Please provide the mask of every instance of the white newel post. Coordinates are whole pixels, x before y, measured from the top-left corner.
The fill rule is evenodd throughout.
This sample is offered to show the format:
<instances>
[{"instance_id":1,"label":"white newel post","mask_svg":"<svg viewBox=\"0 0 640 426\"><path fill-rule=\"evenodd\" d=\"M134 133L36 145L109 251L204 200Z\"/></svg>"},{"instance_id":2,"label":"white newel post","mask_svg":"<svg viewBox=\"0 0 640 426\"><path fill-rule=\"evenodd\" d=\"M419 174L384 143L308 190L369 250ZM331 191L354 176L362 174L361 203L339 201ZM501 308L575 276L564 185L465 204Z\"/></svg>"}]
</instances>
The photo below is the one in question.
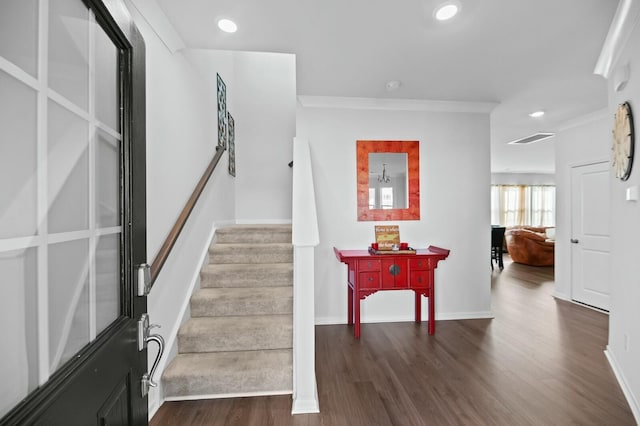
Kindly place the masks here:
<instances>
[{"instance_id":1,"label":"white newel post","mask_svg":"<svg viewBox=\"0 0 640 426\"><path fill-rule=\"evenodd\" d=\"M293 395L292 414L313 413L319 412L319 408L315 369L315 324L314 301L314 249L319 243L316 206L310 155L308 141L294 137L293 198L292 225L292 240L294 247L294 297L293 318L294 322L293 349Z\"/></svg>"}]
</instances>

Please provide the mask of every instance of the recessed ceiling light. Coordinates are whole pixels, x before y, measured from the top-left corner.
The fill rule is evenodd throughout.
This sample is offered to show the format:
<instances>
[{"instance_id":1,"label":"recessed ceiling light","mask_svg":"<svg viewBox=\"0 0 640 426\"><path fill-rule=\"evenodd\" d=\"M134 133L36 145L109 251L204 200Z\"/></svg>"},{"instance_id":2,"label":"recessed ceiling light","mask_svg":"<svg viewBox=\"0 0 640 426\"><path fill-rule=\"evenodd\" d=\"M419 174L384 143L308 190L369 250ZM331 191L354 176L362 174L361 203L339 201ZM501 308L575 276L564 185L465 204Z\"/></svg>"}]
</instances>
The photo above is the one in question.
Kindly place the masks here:
<instances>
[{"instance_id":1,"label":"recessed ceiling light","mask_svg":"<svg viewBox=\"0 0 640 426\"><path fill-rule=\"evenodd\" d=\"M387 91L394 91L398 89L401 85L401 82L397 80L392 80L387 82L386 82L385 86Z\"/></svg>"},{"instance_id":2,"label":"recessed ceiling light","mask_svg":"<svg viewBox=\"0 0 640 426\"><path fill-rule=\"evenodd\" d=\"M545 112L543 111L536 111L529 114L529 116L533 118L539 118L543 116L544 116Z\"/></svg>"},{"instance_id":3,"label":"recessed ceiling light","mask_svg":"<svg viewBox=\"0 0 640 426\"><path fill-rule=\"evenodd\" d=\"M437 20L442 21L448 20L452 18L457 15L461 8L459 4L455 2L448 2L439 6L434 12L434 16Z\"/></svg>"},{"instance_id":4,"label":"recessed ceiling light","mask_svg":"<svg viewBox=\"0 0 640 426\"><path fill-rule=\"evenodd\" d=\"M236 23L228 19L220 19L218 22L218 27L223 31L229 33L234 33L237 31L237 27Z\"/></svg>"}]
</instances>

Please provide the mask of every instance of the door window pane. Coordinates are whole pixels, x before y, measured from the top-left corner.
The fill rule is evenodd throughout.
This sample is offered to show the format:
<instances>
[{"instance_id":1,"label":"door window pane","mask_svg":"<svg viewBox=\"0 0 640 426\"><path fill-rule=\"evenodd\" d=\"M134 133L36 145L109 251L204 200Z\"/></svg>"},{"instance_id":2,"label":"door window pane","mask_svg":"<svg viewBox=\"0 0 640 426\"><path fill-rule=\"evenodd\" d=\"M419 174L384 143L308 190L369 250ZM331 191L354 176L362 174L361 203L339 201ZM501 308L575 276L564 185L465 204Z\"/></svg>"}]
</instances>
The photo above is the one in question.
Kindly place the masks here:
<instances>
[{"instance_id":1,"label":"door window pane","mask_svg":"<svg viewBox=\"0 0 640 426\"><path fill-rule=\"evenodd\" d=\"M120 96L120 88L118 82L119 73L118 66L118 50L111 40L99 25L95 25L96 59L96 114L98 119L103 123L115 131L119 132Z\"/></svg>"},{"instance_id":2,"label":"door window pane","mask_svg":"<svg viewBox=\"0 0 640 426\"><path fill-rule=\"evenodd\" d=\"M96 281L96 334L99 334L103 330L120 315L120 248L120 233L100 237L97 247L95 259Z\"/></svg>"},{"instance_id":3,"label":"door window pane","mask_svg":"<svg viewBox=\"0 0 640 426\"><path fill-rule=\"evenodd\" d=\"M120 70L121 51L102 28L89 8L94 2L78 0L0 0L0 320L5 327L0 368L0 419L64 366L75 367L71 362L119 318L124 307L123 279L125 267L123 261L123 165L121 75L131 70ZM48 71L38 76L39 68Z\"/></svg>"},{"instance_id":4,"label":"door window pane","mask_svg":"<svg viewBox=\"0 0 640 426\"><path fill-rule=\"evenodd\" d=\"M33 90L0 70L0 216L0 238L8 238L32 235L36 234L36 215L37 185L36 166L37 156L36 133L36 94Z\"/></svg>"},{"instance_id":5,"label":"door window pane","mask_svg":"<svg viewBox=\"0 0 640 426\"><path fill-rule=\"evenodd\" d=\"M120 141L100 130L97 131L96 168L96 223L99 228L111 227L120 225L120 193L119 189L120 181L119 175L120 169Z\"/></svg>"},{"instance_id":6,"label":"door window pane","mask_svg":"<svg viewBox=\"0 0 640 426\"><path fill-rule=\"evenodd\" d=\"M49 68L49 86L83 109L87 111L88 100L89 68L88 63L89 53L89 11L81 0L56 0L49 2L49 56L48 60Z\"/></svg>"},{"instance_id":7,"label":"door window pane","mask_svg":"<svg viewBox=\"0 0 640 426\"><path fill-rule=\"evenodd\" d=\"M37 25L37 0L2 0L0 3L0 55L33 76L36 76L37 70L37 38L38 34Z\"/></svg>"},{"instance_id":8,"label":"door window pane","mask_svg":"<svg viewBox=\"0 0 640 426\"><path fill-rule=\"evenodd\" d=\"M36 302L36 273L37 267L36 248L26 249L0 253L0 293L0 320L3 325L3 341L2 360L0 367L0 418L4 415L38 385L37 309Z\"/></svg>"},{"instance_id":9,"label":"door window pane","mask_svg":"<svg viewBox=\"0 0 640 426\"><path fill-rule=\"evenodd\" d=\"M88 240L84 239L50 245L48 252L48 276L49 284L48 288L49 308L49 338L50 372L56 370L89 342L89 294L88 290L89 274L89 247Z\"/></svg>"},{"instance_id":10,"label":"door window pane","mask_svg":"<svg viewBox=\"0 0 640 426\"><path fill-rule=\"evenodd\" d=\"M87 152L88 126L86 122L74 114L50 100L49 105L48 145L48 188L49 210L49 232L55 233L88 229L88 156Z\"/></svg>"}]
</instances>

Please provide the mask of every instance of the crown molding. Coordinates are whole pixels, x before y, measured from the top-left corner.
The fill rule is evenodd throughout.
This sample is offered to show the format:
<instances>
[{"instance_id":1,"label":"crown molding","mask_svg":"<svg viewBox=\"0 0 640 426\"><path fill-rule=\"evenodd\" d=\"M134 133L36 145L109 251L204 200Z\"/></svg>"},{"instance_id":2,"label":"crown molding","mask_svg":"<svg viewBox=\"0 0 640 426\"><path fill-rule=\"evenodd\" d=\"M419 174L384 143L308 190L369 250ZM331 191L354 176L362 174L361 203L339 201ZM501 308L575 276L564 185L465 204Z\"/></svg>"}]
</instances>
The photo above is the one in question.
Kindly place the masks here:
<instances>
[{"instance_id":1,"label":"crown molding","mask_svg":"<svg viewBox=\"0 0 640 426\"><path fill-rule=\"evenodd\" d=\"M607 119L613 116L607 108L604 108L572 119L571 119L564 122L558 125L555 129L556 133L562 132L573 128L589 124L596 121L603 119Z\"/></svg>"},{"instance_id":2,"label":"crown molding","mask_svg":"<svg viewBox=\"0 0 640 426\"><path fill-rule=\"evenodd\" d=\"M413 99L392 99L348 97L314 96L298 95L298 101L303 107L312 108L348 109L361 110L414 111L439 112L483 113L489 113L499 104L492 102L470 102L448 101L419 100Z\"/></svg>"},{"instance_id":3,"label":"crown molding","mask_svg":"<svg viewBox=\"0 0 640 426\"><path fill-rule=\"evenodd\" d=\"M171 53L174 53L185 48L185 43L173 26L164 12L155 0L127 0L126 4L131 6L146 22Z\"/></svg>"},{"instance_id":4,"label":"crown molding","mask_svg":"<svg viewBox=\"0 0 640 426\"><path fill-rule=\"evenodd\" d=\"M640 0L620 0L599 57L594 70L594 74L600 75L607 79L611 76L613 68L615 67L626 44L640 17Z\"/></svg>"}]
</instances>

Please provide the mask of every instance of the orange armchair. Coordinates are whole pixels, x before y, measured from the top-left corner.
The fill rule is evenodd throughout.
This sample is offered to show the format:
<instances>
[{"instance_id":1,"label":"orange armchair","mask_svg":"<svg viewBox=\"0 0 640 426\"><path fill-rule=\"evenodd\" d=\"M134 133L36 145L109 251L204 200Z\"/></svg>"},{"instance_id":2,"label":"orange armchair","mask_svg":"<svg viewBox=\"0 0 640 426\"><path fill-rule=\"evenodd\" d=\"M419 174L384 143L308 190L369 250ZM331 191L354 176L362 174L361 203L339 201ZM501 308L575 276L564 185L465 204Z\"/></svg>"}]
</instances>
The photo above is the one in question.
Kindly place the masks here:
<instances>
[{"instance_id":1,"label":"orange armchair","mask_svg":"<svg viewBox=\"0 0 640 426\"><path fill-rule=\"evenodd\" d=\"M555 241L547 237L547 228L533 227L515 227L507 230L505 234L507 248L510 256L514 262L535 266L554 266L554 261Z\"/></svg>"}]
</instances>

